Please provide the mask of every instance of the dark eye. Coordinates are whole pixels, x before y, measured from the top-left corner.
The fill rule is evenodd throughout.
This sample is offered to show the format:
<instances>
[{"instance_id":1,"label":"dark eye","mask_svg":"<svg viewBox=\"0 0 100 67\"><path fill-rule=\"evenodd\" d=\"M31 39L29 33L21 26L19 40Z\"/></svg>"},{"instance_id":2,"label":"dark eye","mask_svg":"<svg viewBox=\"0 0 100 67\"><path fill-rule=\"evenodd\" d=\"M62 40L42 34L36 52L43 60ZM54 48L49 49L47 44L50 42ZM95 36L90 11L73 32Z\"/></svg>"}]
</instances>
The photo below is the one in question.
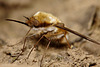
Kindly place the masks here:
<instances>
[{"instance_id":1,"label":"dark eye","mask_svg":"<svg viewBox=\"0 0 100 67\"><path fill-rule=\"evenodd\" d=\"M40 25L39 24L39 21L35 19L33 21L33 25L36 26Z\"/></svg>"},{"instance_id":2,"label":"dark eye","mask_svg":"<svg viewBox=\"0 0 100 67\"><path fill-rule=\"evenodd\" d=\"M40 23L39 22L38 20L33 17L31 17L30 20L30 26L33 27L38 27Z\"/></svg>"}]
</instances>

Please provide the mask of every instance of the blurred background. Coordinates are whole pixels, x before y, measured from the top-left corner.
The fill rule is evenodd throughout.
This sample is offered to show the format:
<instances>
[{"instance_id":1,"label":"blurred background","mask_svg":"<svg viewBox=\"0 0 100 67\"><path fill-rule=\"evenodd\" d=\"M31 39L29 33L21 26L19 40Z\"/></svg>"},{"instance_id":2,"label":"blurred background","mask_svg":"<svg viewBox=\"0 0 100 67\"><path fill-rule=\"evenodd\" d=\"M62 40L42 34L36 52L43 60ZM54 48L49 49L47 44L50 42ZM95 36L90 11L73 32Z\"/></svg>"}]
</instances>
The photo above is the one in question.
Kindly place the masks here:
<instances>
[{"instance_id":1,"label":"blurred background","mask_svg":"<svg viewBox=\"0 0 100 67\"><path fill-rule=\"evenodd\" d=\"M28 27L21 24L20 24L13 22L6 21L5 19L10 18L8 19L13 19L26 22L26 20L23 16L29 17L33 16L36 12L40 11L44 11L45 12L50 13L59 18L65 25L67 27L74 30L79 32L85 35L87 35L94 39L94 40L99 41L100 41L100 0L0 0L0 45L9 44L13 44L20 40L21 38L25 36L26 32L30 29ZM70 35L70 42L74 42L74 45L82 46L82 48L96 55L99 55L100 53L99 48L100 46L99 46L95 44L90 42L81 43L76 42L76 41L79 37L75 35L71 34ZM77 45L80 44L82 45Z\"/></svg>"}]
</instances>

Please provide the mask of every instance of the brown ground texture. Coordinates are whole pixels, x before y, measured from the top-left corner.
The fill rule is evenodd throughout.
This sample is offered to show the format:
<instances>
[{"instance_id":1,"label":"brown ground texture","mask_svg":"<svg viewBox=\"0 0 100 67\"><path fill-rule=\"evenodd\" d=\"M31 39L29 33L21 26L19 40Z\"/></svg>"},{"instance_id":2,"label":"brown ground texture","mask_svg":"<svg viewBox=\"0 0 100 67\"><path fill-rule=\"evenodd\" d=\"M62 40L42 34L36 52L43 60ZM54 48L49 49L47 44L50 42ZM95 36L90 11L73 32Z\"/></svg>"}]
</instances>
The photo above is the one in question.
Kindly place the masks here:
<instances>
[{"instance_id":1,"label":"brown ground texture","mask_svg":"<svg viewBox=\"0 0 100 67\"><path fill-rule=\"evenodd\" d=\"M33 39L33 40L29 38L26 43L27 43L26 49L22 55L13 63L11 63L19 54L21 51L23 44L23 39L21 43L17 43L24 37L26 33L29 29L29 27L17 23L5 21L5 19L9 18L18 20L23 21L25 21L25 19L23 16L31 17L33 15L38 11L42 11L50 13L59 18L65 25L65 26L89 37L99 42L100 42L100 1L98 0L5 0L0 0L0 67L40 67L40 65L41 59L45 51L45 53L46 53L41 65L43 67L100 67L100 45L90 42L84 39L79 39L81 38L71 33L69 33L69 41L73 47L73 48L70 49L63 46L58 48L56 47L50 46L48 50L46 50L46 46L43 46L43 44L39 43L38 49L34 49L31 54L28 60L26 58L32 47L37 42L36 39Z\"/></svg>"}]
</instances>

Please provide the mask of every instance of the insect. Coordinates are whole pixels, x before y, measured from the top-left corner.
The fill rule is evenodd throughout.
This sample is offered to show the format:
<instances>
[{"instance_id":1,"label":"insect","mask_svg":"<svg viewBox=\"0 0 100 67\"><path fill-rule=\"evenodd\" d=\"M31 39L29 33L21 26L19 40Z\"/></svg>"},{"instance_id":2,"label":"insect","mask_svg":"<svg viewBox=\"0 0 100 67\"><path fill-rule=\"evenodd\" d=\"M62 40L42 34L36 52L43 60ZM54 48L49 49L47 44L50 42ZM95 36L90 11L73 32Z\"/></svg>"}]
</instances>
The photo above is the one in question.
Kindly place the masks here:
<instances>
[{"instance_id":1,"label":"insect","mask_svg":"<svg viewBox=\"0 0 100 67\"><path fill-rule=\"evenodd\" d=\"M30 29L27 33L25 37L24 46L23 44L23 49L25 48L25 44L26 38L28 34L30 31L31 30L33 30L37 32L35 34L39 35L40 38L39 39L36 43L32 48L28 55L29 58L29 56L33 50L42 38L44 38L44 37L49 41L47 46L46 49L47 50L51 42L51 41L55 41L56 42L57 41L59 43L63 43L67 44L67 45L70 49L71 47L68 41L68 31L77 35L81 37L97 44L100 45L100 43L99 43L92 39L79 33L68 28L64 26L64 24L57 18L51 14L39 11L40 12L38 12L31 17L29 18L25 17L27 20L25 23L20 21L9 19L7 19L5 20L17 22L25 25L29 27L30 27ZM23 50L22 51L18 57L17 56L16 61L20 55L25 51Z\"/></svg>"}]
</instances>

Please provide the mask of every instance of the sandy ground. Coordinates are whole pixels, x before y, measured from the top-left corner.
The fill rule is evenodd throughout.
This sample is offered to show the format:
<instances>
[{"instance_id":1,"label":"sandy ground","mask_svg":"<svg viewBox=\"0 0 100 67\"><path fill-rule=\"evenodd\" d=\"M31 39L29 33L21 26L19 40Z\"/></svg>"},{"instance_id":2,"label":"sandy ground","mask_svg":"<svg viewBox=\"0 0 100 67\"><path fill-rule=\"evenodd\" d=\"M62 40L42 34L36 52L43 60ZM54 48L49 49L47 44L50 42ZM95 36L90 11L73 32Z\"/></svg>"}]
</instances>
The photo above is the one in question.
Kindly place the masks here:
<instances>
[{"instance_id":1,"label":"sandy ground","mask_svg":"<svg viewBox=\"0 0 100 67\"><path fill-rule=\"evenodd\" d=\"M17 44L16 43L20 41L25 35L26 33L29 29L28 27L17 23L5 21L6 18L10 18L22 21L25 21L25 19L23 16L31 17L33 15L38 11L42 11L50 13L57 17L64 23L66 27L70 28L83 34L90 37L95 40L99 42L100 42L100 1L98 0L57 0L41 0L43 1L37 0L20 0L22 1L16 0L9 0L3 1L5 0L0 0L0 67L40 67L40 61L45 51L46 53L46 54L42 62L42 67L100 67L100 45L95 44L90 42L83 39L83 40L78 41L80 37L77 36L70 33L69 34L69 42L75 47L71 49L67 48L64 45L62 48L52 47L52 46L47 50L45 50L46 46L45 48L44 44L39 43L38 50L36 49L32 52L29 58L30 59L26 59L27 56L30 51L32 46L37 42L35 39L31 40L27 40L27 46L25 52L13 63L11 63L19 54L21 51L23 44L23 42ZM10 46L14 44L15 44L17 45L12 46Z\"/></svg>"}]
</instances>

